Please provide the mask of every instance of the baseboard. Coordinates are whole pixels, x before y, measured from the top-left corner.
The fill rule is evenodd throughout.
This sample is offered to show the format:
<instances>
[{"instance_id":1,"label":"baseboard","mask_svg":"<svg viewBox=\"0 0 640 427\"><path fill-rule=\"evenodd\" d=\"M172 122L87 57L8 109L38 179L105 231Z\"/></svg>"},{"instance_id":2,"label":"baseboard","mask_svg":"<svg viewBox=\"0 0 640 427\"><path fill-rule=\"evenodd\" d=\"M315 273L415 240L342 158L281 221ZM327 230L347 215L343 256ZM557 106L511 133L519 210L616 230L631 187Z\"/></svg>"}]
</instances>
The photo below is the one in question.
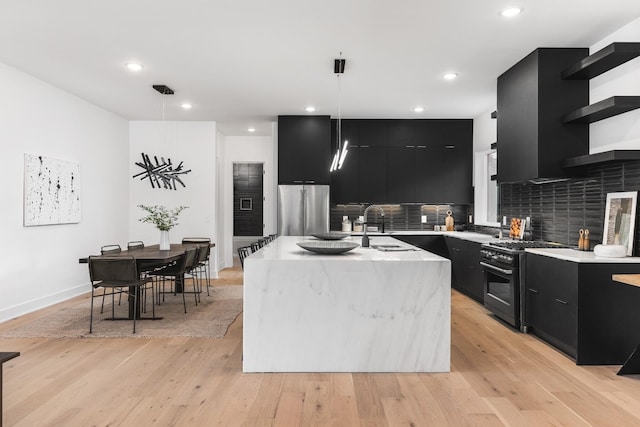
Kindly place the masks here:
<instances>
[{"instance_id":1,"label":"baseboard","mask_svg":"<svg viewBox=\"0 0 640 427\"><path fill-rule=\"evenodd\" d=\"M0 310L0 323L4 322L9 320L50 306L67 300L91 291L91 286L89 282L52 294L6 308Z\"/></svg>"}]
</instances>

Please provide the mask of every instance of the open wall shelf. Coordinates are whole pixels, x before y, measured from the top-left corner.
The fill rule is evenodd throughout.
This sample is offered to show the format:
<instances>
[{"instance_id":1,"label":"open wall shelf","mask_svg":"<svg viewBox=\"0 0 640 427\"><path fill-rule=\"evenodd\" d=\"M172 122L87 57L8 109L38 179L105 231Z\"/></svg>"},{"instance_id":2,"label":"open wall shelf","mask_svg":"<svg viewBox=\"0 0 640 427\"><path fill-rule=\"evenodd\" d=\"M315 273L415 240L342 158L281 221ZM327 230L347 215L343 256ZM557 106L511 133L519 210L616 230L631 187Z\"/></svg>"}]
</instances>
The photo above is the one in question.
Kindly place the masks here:
<instances>
[{"instance_id":1,"label":"open wall shelf","mask_svg":"<svg viewBox=\"0 0 640 427\"><path fill-rule=\"evenodd\" d=\"M567 159L563 163L564 168L582 167L614 161L640 160L640 150L613 150L610 151L575 157Z\"/></svg>"},{"instance_id":2,"label":"open wall shelf","mask_svg":"<svg viewBox=\"0 0 640 427\"><path fill-rule=\"evenodd\" d=\"M585 58L574 65L564 70L561 74L562 79L584 80L593 78L622 64L640 55L640 43L628 42L617 42L609 45L595 53Z\"/></svg>"},{"instance_id":3,"label":"open wall shelf","mask_svg":"<svg viewBox=\"0 0 640 427\"><path fill-rule=\"evenodd\" d=\"M640 108L640 96L614 96L593 104L581 108L567 114L562 117L562 123L591 123L617 115L636 109Z\"/></svg>"}]
</instances>

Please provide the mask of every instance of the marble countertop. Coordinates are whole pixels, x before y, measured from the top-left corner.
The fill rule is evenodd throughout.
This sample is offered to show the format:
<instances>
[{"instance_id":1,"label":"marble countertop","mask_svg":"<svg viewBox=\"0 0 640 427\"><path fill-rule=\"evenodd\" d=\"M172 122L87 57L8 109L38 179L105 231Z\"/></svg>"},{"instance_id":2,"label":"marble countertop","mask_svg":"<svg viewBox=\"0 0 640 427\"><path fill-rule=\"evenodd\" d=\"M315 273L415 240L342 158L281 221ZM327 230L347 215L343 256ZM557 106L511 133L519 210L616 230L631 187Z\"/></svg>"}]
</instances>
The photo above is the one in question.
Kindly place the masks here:
<instances>
[{"instance_id":1,"label":"marble countertop","mask_svg":"<svg viewBox=\"0 0 640 427\"><path fill-rule=\"evenodd\" d=\"M563 248L555 249L538 248L532 249L526 249L526 252L529 253L546 256L563 260L582 263L640 263L640 257L626 257L622 258L596 257L592 251L581 251L574 249Z\"/></svg>"},{"instance_id":2,"label":"marble countertop","mask_svg":"<svg viewBox=\"0 0 640 427\"><path fill-rule=\"evenodd\" d=\"M447 261L447 259L400 241L388 235L370 235L370 245L387 244L397 245L403 248L414 249L406 251L381 251L372 247L358 247L346 253L335 255L328 255L318 254L301 248L295 243L306 241L319 240L309 236L281 236L248 257L254 260L293 260L350 261L358 262L369 261ZM342 241L350 241L361 244L361 237L357 236L344 238Z\"/></svg>"}]
</instances>

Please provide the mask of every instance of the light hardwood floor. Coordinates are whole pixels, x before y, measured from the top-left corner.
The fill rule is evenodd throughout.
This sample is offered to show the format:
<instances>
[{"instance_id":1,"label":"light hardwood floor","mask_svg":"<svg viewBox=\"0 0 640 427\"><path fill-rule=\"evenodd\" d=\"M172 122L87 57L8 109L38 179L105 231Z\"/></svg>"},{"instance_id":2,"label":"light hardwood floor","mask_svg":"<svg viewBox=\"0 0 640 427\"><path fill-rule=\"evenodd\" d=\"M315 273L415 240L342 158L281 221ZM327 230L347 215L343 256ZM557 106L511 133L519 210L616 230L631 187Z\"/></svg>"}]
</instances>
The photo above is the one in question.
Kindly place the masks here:
<instances>
[{"instance_id":1,"label":"light hardwood floor","mask_svg":"<svg viewBox=\"0 0 640 427\"><path fill-rule=\"evenodd\" d=\"M22 355L4 365L4 426L307 426L316 425L349 426L525 426L559 425L572 426L640 426L640 376L619 377L615 374L619 366L579 367L562 354L532 336L515 332L488 315L483 307L454 291L452 295L452 325L451 372L443 374L243 374L241 370L242 320L240 316L223 339L182 338L162 339L0 339L0 351L21 351ZM223 271L220 283L241 283L241 271L236 268ZM28 322L48 311L62 308L65 303L23 317L20 322Z\"/></svg>"}]
</instances>

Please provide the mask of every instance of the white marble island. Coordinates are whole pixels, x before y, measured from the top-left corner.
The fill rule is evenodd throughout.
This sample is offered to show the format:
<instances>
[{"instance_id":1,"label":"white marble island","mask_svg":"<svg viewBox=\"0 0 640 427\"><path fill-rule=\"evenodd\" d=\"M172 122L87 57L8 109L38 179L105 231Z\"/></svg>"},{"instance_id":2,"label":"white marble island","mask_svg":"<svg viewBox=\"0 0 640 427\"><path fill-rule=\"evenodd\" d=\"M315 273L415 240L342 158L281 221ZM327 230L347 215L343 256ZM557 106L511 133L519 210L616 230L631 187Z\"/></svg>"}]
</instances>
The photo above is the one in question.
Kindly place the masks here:
<instances>
[{"instance_id":1,"label":"white marble island","mask_svg":"<svg viewBox=\"0 0 640 427\"><path fill-rule=\"evenodd\" d=\"M319 255L300 248L295 243L315 238L282 236L244 260L243 372L448 372L450 368L450 260L422 250L388 252L359 247L342 255ZM371 244L395 244L409 248L413 247L390 237L373 237ZM360 238L352 237L353 241L360 243Z\"/></svg>"}]
</instances>

